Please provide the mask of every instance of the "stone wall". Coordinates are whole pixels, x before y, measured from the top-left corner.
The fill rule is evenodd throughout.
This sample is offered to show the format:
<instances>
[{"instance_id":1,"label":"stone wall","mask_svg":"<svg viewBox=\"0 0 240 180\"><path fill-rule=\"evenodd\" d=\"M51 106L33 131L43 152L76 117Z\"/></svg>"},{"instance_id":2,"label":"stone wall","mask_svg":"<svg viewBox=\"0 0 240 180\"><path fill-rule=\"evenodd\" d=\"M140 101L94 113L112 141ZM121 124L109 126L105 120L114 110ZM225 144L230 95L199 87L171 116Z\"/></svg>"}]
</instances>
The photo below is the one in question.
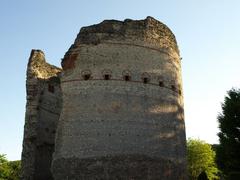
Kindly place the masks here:
<instances>
[{"instance_id":1,"label":"stone wall","mask_svg":"<svg viewBox=\"0 0 240 180\"><path fill-rule=\"evenodd\" d=\"M24 135L22 158L22 172L21 179L26 180L35 180L52 179L50 168L51 166L52 156L54 149L56 128L58 122L61 109L61 98L60 83L59 74L62 70L46 63L44 53L39 50L32 50L29 60L27 71L27 79L26 83L27 95L27 99L25 120Z\"/></svg>"},{"instance_id":2,"label":"stone wall","mask_svg":"<svg viewBox=\"0 0 240 180\"><path fill-rule=\"evenodd\" d=\"M186 160L185 135L180 57L176 41L172 32L163 24L149 16L147 19L138 21L126 20L124 22L112 20L88 27L82 28L74 43L64 57L62 62L63 70L61 81L62 96L63 100L61 113L57 131L55 151L52 166L54 178L58 180L73 179L186 179Z\"/></svg>"},{"instance_id":3,"label":"stone wall","mask_svg":"<svg viewBox=\"0 0 240 180\"><path fill-rule=\"evenodd\" d=\"M39 50L32 50L28 63L26 87L27 91L27 99L22 158L22 180L33 180L54 179L58 180L75 179L186 179L186 142L184 120L183 100L180 56L175 36L167 26L151 17L142 20L136 21L128 19L124 21L107 20L95 25L82 28L74 43L67 52L62 61L63 71L58 68L47 63L43 52Z\"/></svg>"}]
</instances>

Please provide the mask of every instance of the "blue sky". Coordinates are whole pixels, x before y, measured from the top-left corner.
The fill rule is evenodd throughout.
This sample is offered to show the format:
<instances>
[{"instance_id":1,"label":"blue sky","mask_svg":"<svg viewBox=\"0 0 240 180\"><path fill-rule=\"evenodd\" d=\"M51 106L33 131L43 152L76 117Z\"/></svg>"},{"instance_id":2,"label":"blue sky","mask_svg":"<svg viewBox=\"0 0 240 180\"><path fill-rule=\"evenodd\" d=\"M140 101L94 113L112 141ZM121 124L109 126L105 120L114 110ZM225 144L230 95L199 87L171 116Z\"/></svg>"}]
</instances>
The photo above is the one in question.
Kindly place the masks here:
<instances>
[{"instance_id":1,"label":"blue sky","mask_svg":"<svg viewBox=\"0 0 240 180\"><path fill-rule=\"evenodd\" d=\"M120 1L108 0L9 0L0 0L0 79L1 83L0 94L0 153L5 153L10 160L20 159L22 147L26 95L25 91L26 67L31 49L42 49L45 53L47 59L49 63L59 66L62 58L76 37L81 27L101 22L105 19L114 19L123 20L127 18L136 19L143 19L147 16L151 16L165 23L175 33L178 43L182 59L183 84L185 103L185 117L187 137L199 138L211 143L217 143L218 139L216 135L218 131L218 126L216 118L221 109L221 103L227 91L233 87L239 87L240 81L240 33L240 1L236 0L154 0L122 0Z\"/></svg>"}]
</instances>

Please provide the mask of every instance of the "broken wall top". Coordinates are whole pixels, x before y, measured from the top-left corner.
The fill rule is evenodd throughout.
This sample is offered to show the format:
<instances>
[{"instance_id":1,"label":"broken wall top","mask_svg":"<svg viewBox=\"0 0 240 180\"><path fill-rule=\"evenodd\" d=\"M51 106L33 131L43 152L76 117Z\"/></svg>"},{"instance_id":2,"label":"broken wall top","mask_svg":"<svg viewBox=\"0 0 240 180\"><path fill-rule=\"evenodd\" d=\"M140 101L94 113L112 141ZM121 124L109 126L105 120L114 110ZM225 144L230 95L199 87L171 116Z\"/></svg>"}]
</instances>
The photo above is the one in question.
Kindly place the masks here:
<instances>
[{"instance_id":1,"label":"broken wall top","mask_svg":"<svg viewBox=\"0 0 240 180\"><path fill-rule=\"evenodd\" d=\"M39 50L34 50L34 48L31 52L31 53L28 64L27 75L30 79L32 77L40 79L48 79L52 77L57 77L62 70L63 69L61 69L46 62L45 56L43 51Z\"/></svg>"},{"instance_id":2,"label":"broken wall top","mask_svg":"<svg viewBox=\"0 0 240 180\"><path fill-rule=\"evenodd\" d=\"M79 47L84 46L94 46L102 43L121 44L126 44L147 47L164 51L171 54L172 53L179 55L179 51L176 40L174 35L171 31L166 25L155 19L151 17L147 17L146 19L142 20L133 20L127 19L123 21L111 20L106 20L98 24L82 28L77 36L73 45L69 49L62 60L62 64L63 70L71 69L74 60L79 52Z\"/></svg>"}]
</instances>

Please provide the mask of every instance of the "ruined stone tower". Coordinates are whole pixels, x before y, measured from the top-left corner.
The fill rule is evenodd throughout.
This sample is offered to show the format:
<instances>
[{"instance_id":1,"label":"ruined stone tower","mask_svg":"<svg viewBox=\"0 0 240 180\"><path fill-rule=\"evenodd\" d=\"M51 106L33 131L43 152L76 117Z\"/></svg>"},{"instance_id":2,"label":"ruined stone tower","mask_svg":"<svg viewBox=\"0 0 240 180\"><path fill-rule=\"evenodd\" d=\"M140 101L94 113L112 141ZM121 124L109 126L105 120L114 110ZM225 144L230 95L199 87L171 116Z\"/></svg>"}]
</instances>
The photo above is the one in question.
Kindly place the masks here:
<instances>
[{"instance_id":1,"label":"ruined stone tower","mask_svg":"<svg viewBox=\"0 0 240 180\"><path fill-rule=\"evenodd\" d=\"M23 153L23 179L54 179L58 180L75 179L186 179L186 169L185 130L184 121L180 55L174 35L167 26L148 16L145 20L134 21L128 19L124 21L108 20L96 25L82 28L75 41L62 60L62 70L51 66L33 55L36 54L43 57L43 52L33 51L31 55L28 67L27 90L28 96ZM41 65L34 66L37 62Z\"/></svg>"},{"instance_id":2,"label":"ruined stone tower","mask_svg":"<svg viewBox=\"0 0 240 180\"><path fill-rule=\"evenodd\" d=\"M26 180L45 180L53 178L50 170L51 166L52 156L54 150L56 127L60 116L62 95L61 95L59 74L62 70L47 63L43 52L39 50L32 50L29 60L27 71L27 80L26 84L27 92L27 99L25 119L24 136L22 156L22 175L21 179Z\"/></svg>"}]
</instances>

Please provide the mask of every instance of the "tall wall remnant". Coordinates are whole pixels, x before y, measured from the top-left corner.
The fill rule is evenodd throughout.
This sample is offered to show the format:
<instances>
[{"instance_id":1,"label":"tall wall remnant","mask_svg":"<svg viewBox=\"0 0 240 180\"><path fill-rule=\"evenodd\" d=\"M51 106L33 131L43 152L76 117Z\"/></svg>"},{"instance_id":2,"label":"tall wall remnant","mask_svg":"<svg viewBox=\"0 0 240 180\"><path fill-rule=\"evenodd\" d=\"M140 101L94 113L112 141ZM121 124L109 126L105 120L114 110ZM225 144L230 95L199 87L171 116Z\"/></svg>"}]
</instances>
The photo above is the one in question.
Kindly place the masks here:
<instances>
[{"instance_id":1,"label":"tall wall remnant","mask_svg":"<svg viewBox=\"0 0 240 180\"><path fill-rule=\"evenodd\" d=\"M60 115L62 102L61 101L61 95L59 74L62 70L56 67L51 65L46 62L44 53L39 50L32 50L29 60L27 71L27 79L26 83L27 93L27 99L25 119L24 136L23 144L22 161L22 175L21 179L28 180L45 180L52 179L52 174L50 170L51 166L52 159L52 155L54 151L55 137L58 120Z\"/></svg>"},{"instance_id":2,"label":"tall wall remnant","mask_svg":"<svg viewBox=\"0 0 240 180\"><path fill-rule=\"evenodd\" d=\"M150 16L143 20L136 21L128 19L124 21L108 20L96 25L82 28L75 41L62 60L62 69L61 78L58 74L61 70L48 65L38 66L38 72L43 72L46 67L51 67L54 72L46 78L42 78L38 75L33 76L38 90L32 101L28 100L26 118L23 157L24 176L28 179L40 179L38 172L41 172L50 178L58 180L73 179L186 179L186 145L184 120L180 55L175 37L168 27ZM55 109L39 101L39 89L51 90L52 88L57 91L51 94L52 100L49 104L56 103ZM51 136L51 142L46 142L49 135L46 131L47 126L49 132L56 131L56 138L54 132ZM31 79L28 75L27 82L27 91L31 90L29 83ZM52 78L61 80L53 83L49 87L49 83ZM48 100L48 91L43 96ZM33 59L31 54L29 65ZM43 166L38 165L39 159ZM28 118L34 113L34 118ZM44 155L45 159L38 158ZM54 145L55 149L53 154Z\"/></svg>"}]
</instances>

